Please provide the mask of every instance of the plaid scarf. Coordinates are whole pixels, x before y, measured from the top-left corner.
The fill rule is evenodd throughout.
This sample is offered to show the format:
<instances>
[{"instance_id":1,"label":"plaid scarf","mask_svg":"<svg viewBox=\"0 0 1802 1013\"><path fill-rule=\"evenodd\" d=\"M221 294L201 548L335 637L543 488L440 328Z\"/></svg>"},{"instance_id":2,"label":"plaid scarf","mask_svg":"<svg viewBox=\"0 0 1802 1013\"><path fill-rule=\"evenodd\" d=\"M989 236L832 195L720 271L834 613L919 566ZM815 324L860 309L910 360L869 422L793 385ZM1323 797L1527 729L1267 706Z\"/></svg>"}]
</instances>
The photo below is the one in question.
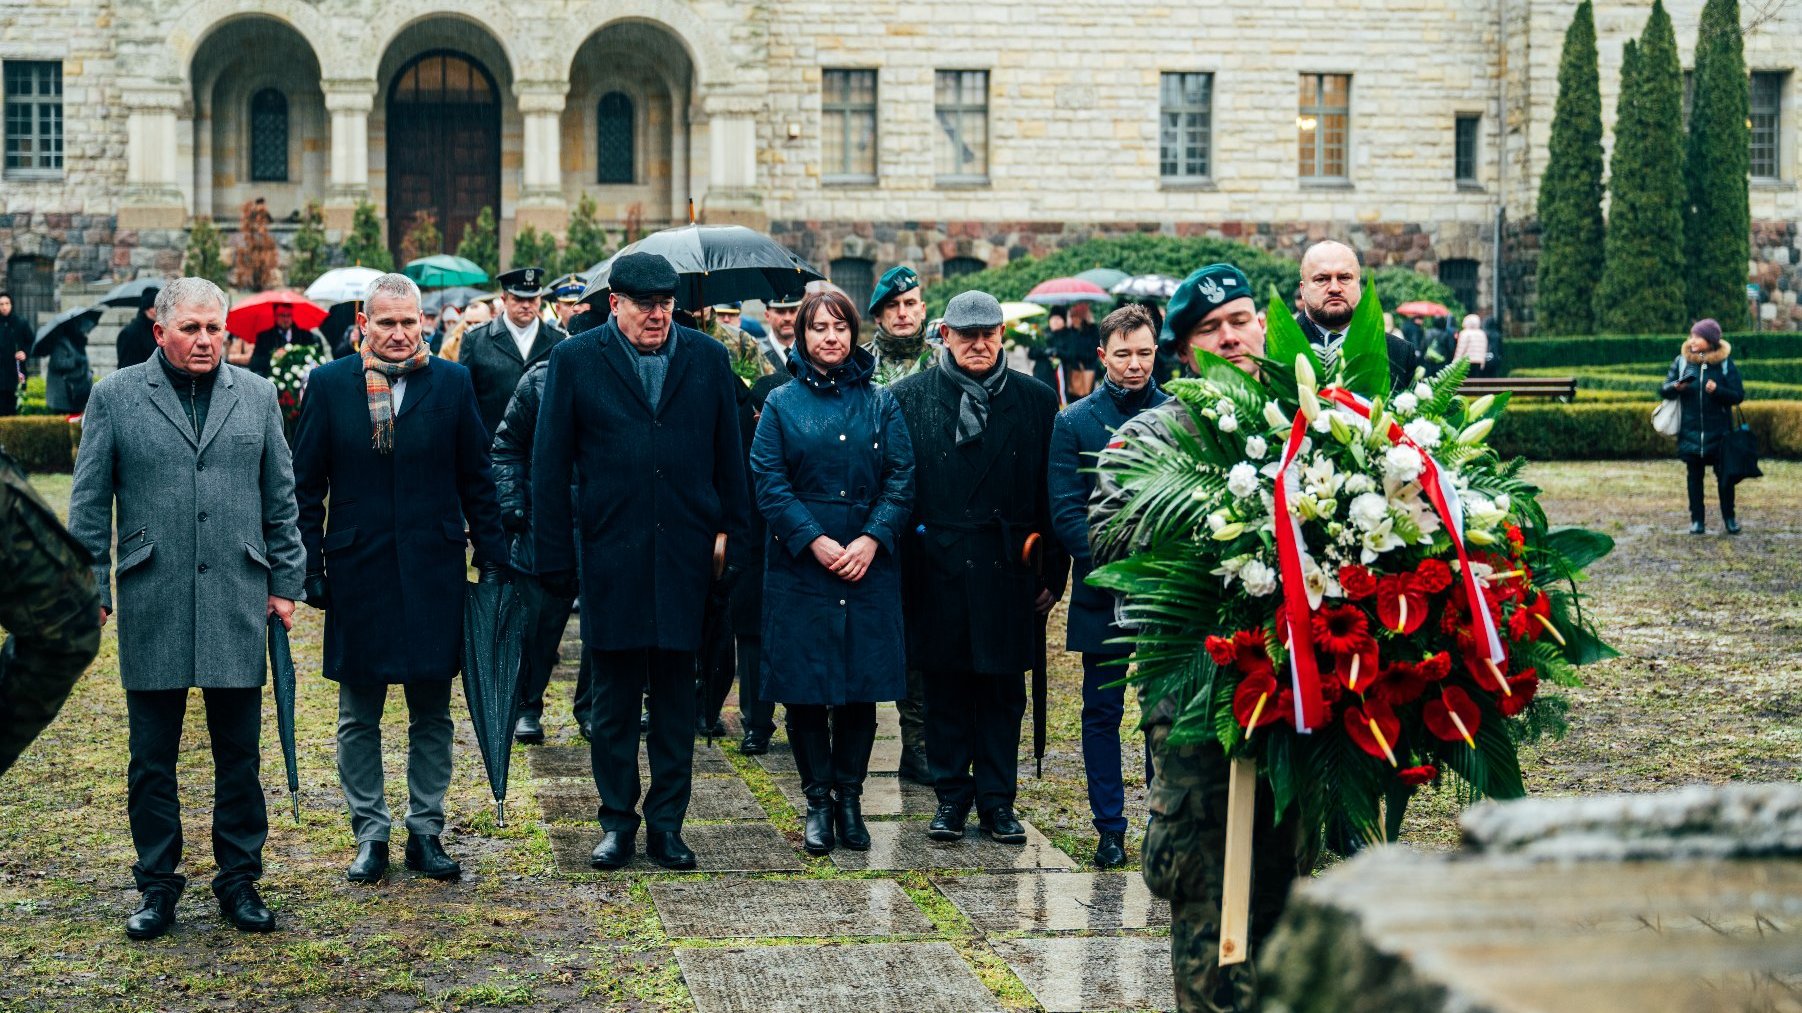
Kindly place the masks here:
<instances>
[{"instance_id":1,"label":"plaid scarf","mask_svg":"<svg viewBox=\"0 0 1802 1013\"><path fill-rule=\"evenodd\" d=\"M393 380L422 368L429 362L430 352L423 340L412 356L399 362L391 362L378 357L366 343L361 353L365 380L368 407L373 427L372 447L385 456L393 453L394 439L393 403L391 389Z\"/></svg>"}]
</instances>

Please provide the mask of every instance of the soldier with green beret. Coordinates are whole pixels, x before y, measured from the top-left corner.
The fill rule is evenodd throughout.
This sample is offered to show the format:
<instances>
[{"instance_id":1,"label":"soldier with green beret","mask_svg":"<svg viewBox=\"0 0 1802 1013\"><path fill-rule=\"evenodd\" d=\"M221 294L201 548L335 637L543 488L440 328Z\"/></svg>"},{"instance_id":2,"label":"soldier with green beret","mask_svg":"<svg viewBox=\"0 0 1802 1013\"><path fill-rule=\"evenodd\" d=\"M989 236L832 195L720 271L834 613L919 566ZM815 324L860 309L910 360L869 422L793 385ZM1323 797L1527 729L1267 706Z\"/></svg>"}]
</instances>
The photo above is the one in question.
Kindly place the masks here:
<instances>
[{"instance_id":1,"label":"soldier with green beret","mask_svg":"<svg viewBox=\"0 0 1802 1013\"><path fill-rule=\"evenodd\" d=\"M892 268L883 274L872 293L868 315L875 323L876 382L881 385L889 384L931 364L933 350L927 345L926 308L920 278L912 268L903 265Z\"/></svg>"}]
</instances>

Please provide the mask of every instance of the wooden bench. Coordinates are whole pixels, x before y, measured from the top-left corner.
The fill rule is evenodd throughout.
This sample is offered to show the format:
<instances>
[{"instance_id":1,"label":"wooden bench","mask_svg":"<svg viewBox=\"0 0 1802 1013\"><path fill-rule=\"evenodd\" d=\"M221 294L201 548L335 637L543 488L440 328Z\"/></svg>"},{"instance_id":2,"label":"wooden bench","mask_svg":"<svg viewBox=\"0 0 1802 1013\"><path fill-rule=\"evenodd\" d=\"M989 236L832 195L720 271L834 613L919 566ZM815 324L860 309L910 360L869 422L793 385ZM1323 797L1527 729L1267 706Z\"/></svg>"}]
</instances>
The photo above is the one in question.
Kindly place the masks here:
<instances>
[{"instance_id":1,"label":"wooden bench","mask_svg":"<svg viewBox=\"0 0 1802 1013\"><path fill-rule=\"evenodd\" d=\"M1544 397L1567 403L1575 399L1578 384L1576 377L1470 377L1459 387L1459 393L1473 397L1506 392L1515 397Z\"/></svg>"}]
</instances>

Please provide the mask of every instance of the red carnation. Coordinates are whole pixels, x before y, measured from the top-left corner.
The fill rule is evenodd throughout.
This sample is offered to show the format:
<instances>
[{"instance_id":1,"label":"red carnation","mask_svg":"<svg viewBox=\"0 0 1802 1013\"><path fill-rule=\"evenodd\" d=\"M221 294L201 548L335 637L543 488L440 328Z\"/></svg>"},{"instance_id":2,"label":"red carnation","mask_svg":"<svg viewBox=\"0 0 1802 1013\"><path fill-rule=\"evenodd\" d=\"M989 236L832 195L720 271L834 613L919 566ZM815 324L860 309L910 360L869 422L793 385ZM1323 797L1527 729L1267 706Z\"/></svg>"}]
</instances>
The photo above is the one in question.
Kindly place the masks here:
<instances>
[{"instance_id":1,"label":"red carnation","mask_svg":"<svg viewBox=\"0 0 1802 1013\"><path fill-rule=\"evenodd\" d=\"M1524 548L1525 541L1523 532L1517 524L1509 523L1504 527L1506 538L1513 547L1515 554Z\"/></svg>"},{"instance_id":2,"label":"red carnation","mask_svg":"<svg viewBox=\"0 0 1802 1013\"><path fill-rule=\"evenodd\" d=\"M1436 594L1450 586L1453 578L1449 566L1441 560L1429 558L1421 562L1415 571L1413 583L1415 587L1428 594Z\"/></svg>"},{"instance_id":3,"label":"red carnation","mask_svg":"<svg viewBox=\"0 0 1802 1013\"><path fill-rule=\"evenodd\" d=\"M1425 594L1416 587L1407 575L1384 576L1377 581L1376 604L1378 618L1387 629L1404 634L1411 634L1418 630L1427 618L1427 600Z\"/></svg>"},{"instance_id":4,"label":"red carnation","mask_svg":"<svg viewBox=\"0 0 1802 1013\"><path fill-rule=\"evenodd\" d=\"M1418 666L1418 671L1421 677L1427 681L1441 681L1450 673L1450 657L1446 652L1440 651L1422 660Z\"/></svg>"},{"instance_id":5,"label":"red carnation","mask_svg":"<svg viewBox=\"0 0 1802 1013\"><path fill-rule=\"evenodd\" d=\"M1364 643L1370 640L1367 620L1363 611L1355 606L1345 605L1323 609L1312 616L1311 627L1315 644L1325 651L1336 654L1351 654L1359 651Z\"/></svg>"},{"instance_id":6,"label":"red carnation","mask_svg":"<svg viewBox=\"0 0 1802 1013\"><path fill-rule=\"evenodd\" d=\"M1450 742L1464 741L1474 749L1474 737L1481 725L1481 717L1477 706L1463 690L1455 686L1448 686L1443 688L1439 699L1430 701L1422 708L1422 718L1429 732L1439 739Z\"/></svg>"},{"instance_id":7,"label":"red carnation","mask_svg":"<svg viewBox=\"0 0 1802 1013\"><path fill-rule=\"evenodd\" d=\"M1526 669L1508 678L1507 682L1513 692L1499 701L1499 706L1502 714L1507 717L1513 717L1519 715L1533 699L1536 694L1539 682L1535 669Z\"/></svg>"},{"instance_id":8,"label":"red carnation","mask_svg":"<svg viewBox=\"0 0 1802 1013\"><path fill-rule=\"evenodd\" d=\"M1205 648L1217 665L1225 666L1233 664L1236 659L1236 651L1232 639L1215 636L1208 636L1205 641Z\"/></svg>"},{"instance_id":9,"label":"red carnation","mask_svg":"<svg viewBox=\"0 0 1802 1013\"><path fill-rule=\"evenodd\" d=\"M1366 567L1354 564L1342 567L1339 572L1338 579L1347 598L1360 599L1368 597L1376 592L1377 580Z\"/></svg>"},{"instance_id":10,"label":"red carnation","mask_svg":"<svg viewBox=\"0 0 1802 1013\"><path fill-rule=\"evenodd\" d=\"M1410 787L1418 787L1428 784L1437 777L1437 769L1431 765L1425 765L1402 769L1397 772L1397 778Z\"/></svg>"},{"instance_id":11,"label":"red carnation","mask_svg":"<svg viewBox=\"0 0 1802 1013\"><path fill-rule=\"evenodd\" d=\"M1357 746L1368 754L1389 763L1392 767L1399 766L1394 750L1400 736L1400 722L1390 707L1378 700L1366 700L1362 706L1354 706L1347 709L1342 718L1347 735Z\"/></svg>"}]
</instances>

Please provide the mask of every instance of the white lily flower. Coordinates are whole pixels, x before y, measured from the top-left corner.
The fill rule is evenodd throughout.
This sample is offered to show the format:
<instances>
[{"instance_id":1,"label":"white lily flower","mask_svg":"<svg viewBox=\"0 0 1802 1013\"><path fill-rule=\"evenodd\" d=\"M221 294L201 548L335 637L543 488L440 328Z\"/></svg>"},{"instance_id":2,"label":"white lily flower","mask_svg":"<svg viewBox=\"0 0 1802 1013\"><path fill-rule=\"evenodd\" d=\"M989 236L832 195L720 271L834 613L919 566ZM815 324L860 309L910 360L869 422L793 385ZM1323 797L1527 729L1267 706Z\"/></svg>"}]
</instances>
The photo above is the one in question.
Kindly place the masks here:
<instances>
[{"instance_id":1,"label":"white lily flower","mask_svg":"<svg viewBox=\"0 0 1802 1013\"><path fill-rule=\"evenodd\" d=\"M1367 532L1362 539L1361 562L1367 565L1376 560L1381 554L1403 546L1405 542L1393 532L1393 522L1387 518L1374 530Z\"/></svg>"},{"instance_id":2,"label":"white lily flower","mask_svg":"<svg viewBox=\"0 0 1802 1013\"><path fill-rule=\"evenodd\" d=\"M1267 401L1264 410L1264 418L1272 430L1287 430L1291 425L1291 420L1284 415L1279 405L1273 401Z\"/></svg>"},{"instance_id":3,"label":"white lily flower","mask_svg":"<svg viewBox=\"0 0 1802 1013\"><path fill-rule=\"evenodd\" d=\"M1494 419L1490 418L1484 418L1465 428L1458 436L1459 443L1474 443L1481 442L1489 433L1493 429Z\"/></svg>"},{"instance_id":4,"label":"white lily flower","mask_svg":"<svg viewBox=\"0 0 1802 1013\"><path fill-rule=\"evenodd\" d=\"M1326 572L1312 556L1304 553L1301 558L1301 564L1304 586L1311 609L1318 609L1327 593L1329 578Z\"/></svg>"}]
</instances>

